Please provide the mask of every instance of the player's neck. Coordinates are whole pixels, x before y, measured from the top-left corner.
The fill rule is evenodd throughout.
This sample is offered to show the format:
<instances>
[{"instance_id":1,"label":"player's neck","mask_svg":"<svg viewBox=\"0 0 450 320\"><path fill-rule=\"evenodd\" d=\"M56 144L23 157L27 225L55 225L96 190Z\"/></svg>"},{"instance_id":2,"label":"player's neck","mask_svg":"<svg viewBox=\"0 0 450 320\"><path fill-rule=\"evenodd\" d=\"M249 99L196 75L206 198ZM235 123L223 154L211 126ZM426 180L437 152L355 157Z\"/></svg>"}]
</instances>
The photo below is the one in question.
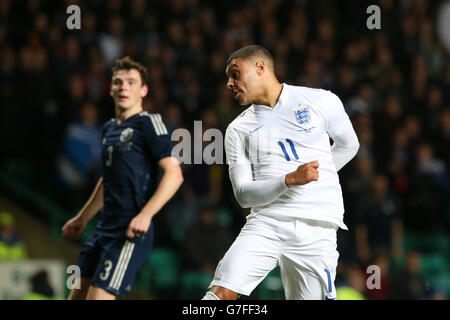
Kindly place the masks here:
<instances>
[{"instance_id":1,"label":"player's neck","mask_svg":"<svg viewBox=\"0 0 450 320\"><path fill-rule=\"evenodd\" d=\"M120 124L132 116L143 111L142 104L140 104L128 109L120 108L117 104L116 107L116 121L119 125Z\"/></svg>"},{"instance_id":2,"label":"player's neck","mask_svg":"<svg viewBox=\"0 0 450 320\"><path fill-rule=\"evenodd\" d=\"M277 104L283 88L283 87L284 86L277 81L274 83L269 84L271 85L266 86L266 89L264 89L259 98L252 102L255 104L260 105L270 106L268 107L273 108Z\"/></svg>"}]
</instances>

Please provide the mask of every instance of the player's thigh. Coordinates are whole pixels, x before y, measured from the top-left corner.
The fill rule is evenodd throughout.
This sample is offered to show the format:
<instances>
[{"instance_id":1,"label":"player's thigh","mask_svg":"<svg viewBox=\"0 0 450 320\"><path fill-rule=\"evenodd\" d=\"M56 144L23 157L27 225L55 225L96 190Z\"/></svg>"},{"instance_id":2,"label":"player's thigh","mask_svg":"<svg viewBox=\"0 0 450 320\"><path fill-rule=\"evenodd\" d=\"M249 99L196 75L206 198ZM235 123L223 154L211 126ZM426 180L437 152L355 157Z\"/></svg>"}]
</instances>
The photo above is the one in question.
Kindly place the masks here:
<instances>
[{"instance_id":1,"label":"player's thigh","mask_svg":"<svg viewBox=\"0 0 450 320\"><path fill-rule=\"evenodd\" d=\"M319 256L314 256L304 257L302 261L285 256L280 257L280 271L286 298L288 300L325 300L336 299L336 292L334 282L336 273L337 257L329 256L325 257Z\"/></svg>"},{"instance_id":2,"label":"player's thigh","mask_svg":"<svg viewBox=\"0 0 450 320\"><path fill-rule=\"evenodd\" d=\"M90 286L86 299L87 300L114 300L116 299L116 295L103 289L104 288L99 288L94 286Z\"/></svg>"},{"instance_id":3,"label":"player's thigh","mask_svg":"<svg viewBox=\"0 0 450 320\"><path fill-rule=\"evenodd\" d=\"M92 286L98 288L102 289L117 296L124 296L131 291L137 273L150 253L152 246L152 239L150 242L145 239L146 236L154 237L148 234L145 236L137 237L131 239L127 238L117 239L104 239L109 242L103 245L103 250L100 261L92 280Z\"/></svg>"},{"instance_id":4,"label":"player's thigh","mask_svg":"<svg viewBox=\"0 0 450 320\"><path fill-rule=\"evenodd\" d=\"M87 296L91 282L91 278L85 278L81 277L80 280L80 287L77 289L75 285L72 288L69 295L68 300L84 300L88 297Z\"/></svg>"},{"instance_id":5,"label":"player's thigh","mask_svg":"<svg viewBox=\"0 0 450 320\"><path fill-rule=\"evenodd\" d=\"M337 263L339 255L336 249L336 232L337 227L326 225L319 223L307 223L299 222L296 228L298 238L290 243L286 244L280 257L280 269L285 292L286 298L290 300L312 300L335 299L336 293L334 283L336 272Z\"/></svg>"},{"instance_id":6,"label":"player's thigh","mask_svg":"<svg viewBox=\"0 0 450 320\"><path fill-rule=\"evenodd\" d=\"M76 283L73 283L73 286L69 296L69 299L77 300L86 298L91 282L98 264L100 260L101 252L101 248L99 244L99 240L100 238L98 234L94 233L86 242L83 246L78 259L77 264L80 269L80 287L75 286ZM75 278L74 282L78 280Z\"/></svg>"},{"instance_id":7,"label":"player's thigh","mask_svg":"<svg viewBox=\"0 0 450 320\"><path fill-rule=\"evenodd\" d=\"M254 289L267 275L272 270L276 267L279 255L279 242L275 239L257 234L247 234L241 232L218 265L212 282L209 287L222 287L242 295L250 295Z\"/></svg>"}]
</instances>

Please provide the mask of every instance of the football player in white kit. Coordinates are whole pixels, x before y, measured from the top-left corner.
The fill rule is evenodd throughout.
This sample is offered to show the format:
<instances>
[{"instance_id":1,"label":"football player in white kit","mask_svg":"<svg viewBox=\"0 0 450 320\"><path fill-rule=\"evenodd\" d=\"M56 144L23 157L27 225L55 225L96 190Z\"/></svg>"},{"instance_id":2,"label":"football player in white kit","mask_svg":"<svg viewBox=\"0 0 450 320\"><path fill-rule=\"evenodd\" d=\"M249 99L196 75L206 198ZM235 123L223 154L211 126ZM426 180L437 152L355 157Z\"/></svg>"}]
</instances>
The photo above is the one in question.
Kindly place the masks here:
<instances>
[{"instance_id":1,"label":"football player in white kit","mask_svg":"<svg viewBox=\"0 0 450 320\"><path fill-rule=\"evenodd\" d=\"M233 92L240 105L252 104L227 127L225 139L225 147L230 178L236 199L243 208L252 208L244 227L217 267L208 291L203 299L207 300L222 299L236 299L241 295L249 295L266 276L269 272L279 265L286 299L337 299L334 283L338 258L336 234L339 227L348 230L343 221L344 206L337 172L356 155L359 145L357 136L339 98L329 91L289 85L279 83L274 72L273 58L267 50L260 46L252 45L240 49L230 55L226 65L227 88Z\"/></svg>"}]
</instances>

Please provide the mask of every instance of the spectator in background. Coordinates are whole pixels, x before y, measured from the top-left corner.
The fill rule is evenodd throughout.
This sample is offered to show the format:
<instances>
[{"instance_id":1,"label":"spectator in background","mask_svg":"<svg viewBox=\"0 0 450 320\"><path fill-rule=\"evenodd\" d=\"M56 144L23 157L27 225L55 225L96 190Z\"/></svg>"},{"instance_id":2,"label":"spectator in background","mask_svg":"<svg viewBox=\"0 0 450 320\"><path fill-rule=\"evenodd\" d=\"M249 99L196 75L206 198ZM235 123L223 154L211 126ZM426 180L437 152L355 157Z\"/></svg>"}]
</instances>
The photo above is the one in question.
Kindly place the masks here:
<instances>
[{"instance_id":1,"label":"spectator in background","mask_svg":"<svg viewBox=\"0 0 450 320\"><path fill-rule=\"evenodd\" d=\"M411 229L427 233L435 232L442 229L445 225L448 218L448 191L449 187L448 182L447 170L444 162L434 156L434 149L430 142L422 142L415 149L415 154L416 164L411 175L411 181L408 200L409 214L408 218Z\"/></svg>"},{"instance_id":2,"label":"spectator in background","mask_svg":"<svg viewBox=\"0 0 450 320\"><path fill-rule=\"evenodd\" d=\"M26 295L22 300L54 300L54 290L49 282L48 275L47 271L42 270L37 272L32 276L30 280L31 286L31 292Z\"/></svg>"},{"instance_id":3,"label":"spectator in background","mask_svg":"<svg viewBox=\"0 0 450 320\"><path fill-rule=\"evenodd\" d=\"M410 152L409 140L409 136L403 126L395 130L391 142L389 154L386 159L387 161L386 167L392 180L392 190L394 194L397 194L401 203L405 203L408 196L409 178L408 170L410 165L411 165L412 159Z\"/></svg>"},{"instance_id":4,"label":"spectator in background","mask_svg":"<svg viewBox=\"0 0 450 320\"><path fill-rule=\"evenodd\" d=\"M205 206L199 210L196 220L188 227L184 243L185 247L183 251L185 258L187 269L195 269L200 270L206 273L213 274L216 266L220 259L225 254L226 250L232 242L233 239L228 228L219 225L217 214L214 208L215 207Z\"/></svg>"},{"instance_id":5,"label":"spectator in background","mask_svg":"<svg viewBox=\"0 0 450 320\"><path fill-rule=\"evenodd\" d=\"M404 113L402 104L402 100L397 95L391 94L385 98L384 106L375 114L374 125L377 138L378 146L377 154L379 159L382 159L383 163L385 161L384 156L388 154L390 150L390 143L380 143L380 141L389 141L393 135L396 129L402 125L403 121Z\"/></svg>"},{"instance_id":6,"label":"spectator in background","mask_svg":"<svg viewBox=\"0 0 450 320\"><path fill-rule=\"evenodd\" d=\"M445 109L443 109L440 115L439 134L437 138L438 143L437 144L437 153L442 157L445 162L447 168L450 168L450 152L447 151L450 150L450 106Z\"/></svg>"},{"instance_id":7,"label":"spectator in background","mask_svg":"<svg viewBox=\"0 0 450 320\"><path fill-rule=\"evenodd\" d=\"M227 127L232 120L239 114L234 106L233 98L226 86L219 85L216 87L217 97L213 109L217 112L218 122L218 127L224 134Z\"/></svg>"},{"instance_id":8,"label":"spectator in background","mask_svg":"<svg viewBox=\"0 0 450 320\"><path fill-rule=\"evenodd\" d=\"M122 55L124 47L124 35L125 27L123 18L119 14L115 13L109 17L108 22L108 30L100 35L99 40L99 45L101 49L103 61L105 62L106 69L107 68L111 67L116 59L117 59Z\"/></svg>"},{"instance_id":9,"label":"spectator in background","mask_svg":"<svg viewBox=\"0 0 450 320\"><path fill-rule=\"evenodd\" d=\"M359 203L361 199L361 194L369 194L371 189L371 184L374 174L374 161L368 156L363 154L363 155L356 156L356 158L350 166L349 171L344 171L347 175L341 180L345 181L343 185L343 192L347 195L344 199L344 206L346 209L345 220L346 224L354 226L359 213ZM355 232L352 227L348 232L338 231L338 246L340 254L340 263L350 263L358 261L358 255L355 244Z\"/></svg>"},{"instance_id":10,"label":"spectator in background","mask_svg":"<svg viewBox=\"0 0 450 320\"><path fill-rule=\"evenodd\" d=\"M79 110L82 104L86 101L87 97L86 92L87 92L86 83L82 73L72 73L68 78L66 83L67 85L65 89L63 102L64 106L64 113L63 118L67 121L73 121L79 117Z\"/></svg>"},{"instance_id":11,"label":"spectator in background","mask_svg":"<svg viewBox=\"0 0 450 320\"><path fill-rule=\"evenodd\" d=\"M445 291L441 286L437 285L431 285L427 295L427 299L430 300L447 300L447 295L446 297Z\"/></svg>"},{"instance_id":12,"label":"spectator in background","mask_svg":"<svg viewBox=\"0 0 450 320\"><path fill-rule=\"evenodd\" d=\"M450 1L444 1L441 5L438 11L437 24L439 39L443 45L448 49L446 50L450 50L450 33L447 31L450 30Z\"/></svg>"},{"instance_id":13,"label":"spectator in background","mask_svg":"<svg viewBox=\"0 0 450 320\"><path fill-rule=\"evenodd\" d=\"M402 251L403 226L402 221L402 208L396 196L391 192L388 179L384 174L376 174L373 179L371 192L360 201L356 226L356 243L358 255L361 262L368 263L377 254L386 254L395 259L401 257Z\"/></svg>"},{"instance_id":14,"label":"spectator in background","mask_svg":"<svg viewBox=\"0 0 450 320\"><path fill-rule=\"evenodd\" d=\"M216 164L207 164L204 157L202 156L206 149L212 142L204 139L205 132L209 129L216 129L218 126L218 119L216 111L211 109L207 109L202 113L201 130L197 132L191 131L192 140L188 139L191 145L190 163L184 164L184 170L187 182L182 189L182 203L179 202L169 205L169 211L167 217L169 228L173 230L178 230L177 234L184 234L187 227L197 219L196 215L202 207L210 205L219 205L222 195L223 166ZM202 139L201 150L201 159L194 155L198 141L194 141L194 139ZM215 155L213 151L212 156Z\"/></svg>"},{"instance_id":15,"label":"spectator in background","mask_svg":"<svg viewBox=\"0 0 450 320\"><path fill-rule=\"evenodd\" d=\"M168 130L169 134L173 135L172 134L176 129L185 127L182 121L182 116L181 109L179 105L175 103L169 103L164 110L164 115L163 117L166 123L166 126Z\"/></svg>"},{"instance_id":16,"label":"spectator in background","mask_svg":"<svg viewBox=\"0 0 450 320\"><path fill-rule=\"evenodd\" d=\"M366 284L362 271L358 265L354 264L345 269L341 271L342 280L336 280L336 292L338 300L366 300L366 297L364 295Z\"/></svg>"},{"instance_id":17,"label":"spectator in background","mask_svg":"<svg viewBox=\"0 0 450 320\"><path fill-rule=\"evenodd\" d=\"M426 287L425 282L420 273L420 269L421 257L420 253L412 251L407 253L405 263L402 269L398 273L393 276L392 290L391 291L390 298L395 300L399 299L406 300L422 300L426 298Z\"/></svg>"},{"instance_id":18,"label":"spectator in background","mask_svg":"<svg viewBox=\"0 0 450 320\"><path fill-rule=\"evenodd\" d=\"M350 98L346 105L346 110L351 118L356 114L362 114L366 115L371 114L375 111L375 95L374 88L368 83L362 83L358 88L358 94Z\"/></svg>"},{"instance_id":19,"label":"spectator in background","mask_svg":"<svg viewBox=\"0 0 450 320\"><path fill-rule=\"evenodd\" d=\"M101 159L100 149L101 143L101 130L97 123L98 116L96 105L90 102L86 102L81 107L79 120L70 123L67 129L63 144L63 149L58 162L58 179L65 192L63 199L70 201L72 207L78 207L82 201L86 198L93 184L100 177Z\"/></svg>"},{"instance_id":20,"label":"spectator in background","mask_svg":"<svg viewBox=\"0 0 450 320\"><path fill-rule=\"evenodd\" d=\"M167 126L189 128L207 108L218 113L218 128L224 132L229 122L237 116L232 100L223 83L225 54L243 46L243 42L268 45L273 51L279 76L286 84L321 83L341 97L362 143L358 157L370 157L371 166L389 176L392 182L392 191L406 208L404 219L406 232L450 231L450 197L441 186L449 182L450 151L450 89L449 28L450 0L378 1L382 11L382 29L378 32L355 28L355 24L365 25L365 2L343 2L338 5L331 1L242 1L239 11L235 3L176 0L167 2L138 0L83 1L81 30L68 32L64 28L66 1L7 1L0 1L0 78L0 130L4 139L0 141L1 162L7 163L22 159L34 168L30 186L39 186L39 191L58 202L60 185L45 182L55 169L60 140L69 123L74 123L82 104L89 99L98 107L101 124L114 116L110 103L108 70L115 57L126 52L149 66L150 84L149 112L160 112L173 120ZM367 194L365 183L372 176L349 167L342 181L347 223L350 231L345 234L354 241L355 203ZM419 170L417 151L422 141L429 141L435 160L442 160L446 169L444 175ZM213 181L224 185L215 192L219 202L225 203L233 213L237 233L243 223L242 211L235 201L229 179ZM188 199L192 204L206 193L197 186ZM191 174L186 180L186 186L200 183L197 175ZM187 197L179 202L178 217L184 216ZM350 243L340 258L355 250L356 244Z\"/></svg>"},{"instance_id":21,"label":"spectator in background","mask_svg":"<svg viewBox=\"0 0 450 320\"><path fill-rule=\"evenodd\" d=\"M202 156L201 163L195 163L195 156L194 158L195 146L192 150L192 157L193 165L189 166L187 172L187 176L190 182L186 187L190 193L190 196L194 198L194 205L197 209L205 204L218 204L222 193L223 167L217 164L206 164L205 160ZM202 130L201 137L197 137L202 139L202 154L211 142L206 140L204 135L207 130L218 128L219 122L217 112L211 109L207 109L202 113L201 120ZM191 135L196 138L196 134ZM195 145L195 140L192 145Z\"/></svg>"},{"instance_id":22,"label":"spectator in background","mask_svg":"<svg viewBox=\"0 0 450 320\"><path fill-rule=\"evenodd\" d=\"M365 294L370 300L385 300L389 299L392 284L391 271L391 260L389 255L383 254L377 254L373 259L371 265L374 265L380 268L380 272L379 287L369 288L366 285ZM369 273L368 272L366 282L368 279L371 284L369 277L374 273Z\"/></svg>"},{"instance_id":23,"label":"spectator in background","mask_svg":"<svg viewBox=\"0 0 450 320\"><path fill-rule=\"evenodd\" d=\"M27 249L25 244L20 237L16 231L15 226L15 220L13 215L8 212L0 212L0 260L15 260L24 259L28 258Z\"/></svg>"}]
</instances>

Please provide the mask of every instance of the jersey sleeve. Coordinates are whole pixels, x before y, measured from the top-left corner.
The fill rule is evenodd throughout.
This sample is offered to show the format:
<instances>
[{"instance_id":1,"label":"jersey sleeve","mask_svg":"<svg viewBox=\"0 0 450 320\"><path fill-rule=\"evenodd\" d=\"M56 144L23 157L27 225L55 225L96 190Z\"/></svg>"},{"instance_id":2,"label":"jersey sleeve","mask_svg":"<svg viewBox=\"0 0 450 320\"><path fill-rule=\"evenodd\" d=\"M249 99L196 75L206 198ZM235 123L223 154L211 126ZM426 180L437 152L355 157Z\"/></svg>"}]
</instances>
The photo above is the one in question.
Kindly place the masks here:
<instances>
[{"instance_id":1,"label":"jersey sleeve","mask_svg":"<svg viewBox=\"0 0 450 320\"><path fill-rule=\"evenodd\" d=\"M152 156L157 162L163 158L168 157L172 155L172 151L173 145L168 131L162 119L160 114L146 114L145 117L144 134L144 138L145 144Z\"/></svg>"},{"instance_id":2,"label":"jersey sleeve","mask_svg":"<svg viewBox=\"0 0 450 320\"><path fill-rule=\"evenodd\" d=\"M240 138L238 134L234 128L228 127L225 134L225 138L224 142L227 162L230 168L232 168L238 165L243 165L251 167L250 161L246 155L245 151L245 147ZM252 177L252 175L249 176Z\"/></svg>"},{"instance_id":3,"label":"jersey sleeve","mask_svg":"<svg viewBox=\"0 0 450 320\"><path fill-rule=\"evenodd\" d=\"M340 99L336 95L330 92L328 90L321 101L321 109L326 125L326 129L333 142L331 149L336 169L338 171L348 163L356 154L359 148L359 141L349 118Z\"/></svg>"},{"instance_id":4,"label":"jersey sleeve","mask_svg":"<svg viewBox=\"0 0 450 320\"><path fill-rule=\"evenodd\" d=\"M237 201L243 208L247 208L269 204L289 189L285 183L285 175L270 180L254 181L253 176L251 163L246 154L244 145L241 139L235 130L229 127L226 132L225 139L225 148L227 160L229 167L229 175L235 197Z\"/></svg>"},{"instance_id":5,"label":"jersey sleeve","mask_svg":"<svg viewBox=\"0 0 450 320\"><path fill-rule=\"evenodd\" d=\"M347 127L352 125L350 120L339 97L330 91L326 91L321 99L320 107L326 123L326 128L328 133L333 140L335 137L340 135L343 130Z\"/></svg>"}]
</instances>

